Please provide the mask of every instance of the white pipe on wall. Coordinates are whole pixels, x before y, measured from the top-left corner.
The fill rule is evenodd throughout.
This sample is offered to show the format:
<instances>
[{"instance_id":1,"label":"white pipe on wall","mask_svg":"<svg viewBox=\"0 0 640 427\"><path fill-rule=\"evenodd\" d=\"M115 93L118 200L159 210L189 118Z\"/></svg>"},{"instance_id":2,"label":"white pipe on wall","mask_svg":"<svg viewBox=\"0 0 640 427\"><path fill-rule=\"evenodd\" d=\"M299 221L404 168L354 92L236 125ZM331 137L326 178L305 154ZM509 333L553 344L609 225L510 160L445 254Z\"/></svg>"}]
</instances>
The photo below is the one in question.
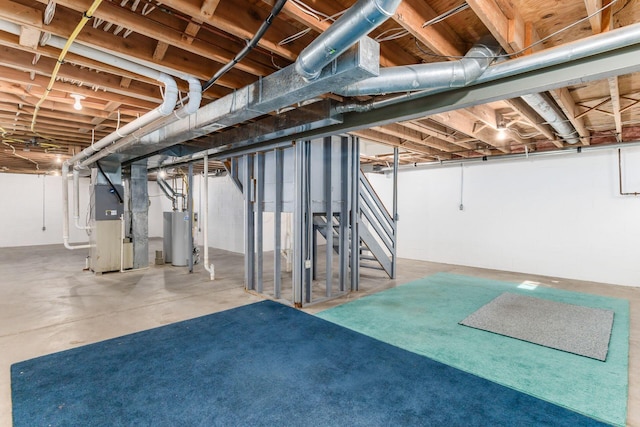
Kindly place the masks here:
<instances>
[{"instance_id":1,"label":"white pipe on wall","mask_svg":"<svg viewBox=\"0 0 640 427\"><path fill-rule=\"evenodd\" d=\"M209 234L208 230L209 216L209 202L208 183L209 179L208 172L208 155L205 155L204 160L204 179L203 183L204 197L204 211L203 226L204 236L203 240L204 250L204 260L203 264L206 271L210 273L210 280L214 281L215 277L215 271L213 263L209 264L209 244L208 240Z\"/></svg>"},{"instance_id":2,"label":"white pipe on wall","mask_svg":"<svg viewBox=\"0 0 640 427\"><path fill-rule=\"evenodd\" d=\"M62 197L63 201L62 205L63 215L63 243L65 247L70 250L83 249L91 248L91 244L69 245L69 206L68 183L69 165L63 162L61 175L62 177Z\"/></svg>"},{"instance_id":3,"label":"white pipe on wall","mask_svg":"<svg viewBox=\"0 0 640 427\"><path fill-rule=\"evenodd\" d=\"M74 219L75 227L82 230L86 230L91 228L88 226L84 226L80 225L79 220L80 219L79 212L79 171L75 170L73 172L73 191L74 215Z\"/></svg>"}]
</instances>

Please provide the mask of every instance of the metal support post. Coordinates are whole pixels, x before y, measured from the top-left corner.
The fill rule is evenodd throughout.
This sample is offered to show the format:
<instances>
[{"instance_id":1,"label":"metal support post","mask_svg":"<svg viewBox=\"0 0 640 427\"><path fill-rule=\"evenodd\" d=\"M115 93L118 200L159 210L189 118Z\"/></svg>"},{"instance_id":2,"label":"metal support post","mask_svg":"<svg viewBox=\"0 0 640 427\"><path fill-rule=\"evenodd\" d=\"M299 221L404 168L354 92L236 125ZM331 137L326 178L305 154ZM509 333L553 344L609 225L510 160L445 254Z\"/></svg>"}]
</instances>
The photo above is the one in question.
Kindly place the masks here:
<instances>
[{"instance_id":1,"label":"metal support post","mask_svg":"<svg viewBox=\"0 0 640 427\"><path fill-rule=\"evenodd\" d=\"M135 269L148 267L149 263L148 234L148 214L149 202L148 191L147 166L146 160L130 164L130 191L131 199L129 205L131 209L131 222L133 249L133 268Z\"/></svg>"},{"instance_id":2,"label":"metal support post","mask_svg":"<svg viewBox=\"0 0 640 427\"><path fill-rule=\"evenodd\" d=\"M347 267L349 259L348 242L348 227L349 223L348 214L349 192L349 138L345 136L340 137L341 184L341 192L340 190L341 200L339 218L339 291L344 292L346 288L347 274Z\"/></svg>"},{"instance_id":3,"label":"metal support post","mask_svg":"<svg viewBox=\"0 0 640 427\"><path fill-rule=\"evenodd\" d=\"M259 151L256 155L256 165L257 169L256 178L256 199L255 203L256 221L256 244L255 242L257 259L256 274L256 291L262 293L263 291L263 222L264 202L265 154Z\"/></svg>"},{"instance_id":4,"label":"metal support post","mask_svg":"<svg viewBox=\"0 0 640 427\"><path fill-rule=\"evenodd\" d=\"M351 197L351 253L350 261L351 267L351 291L357 291L359 288L359 273L360 251L359 222L359 218L360 214L359 209L359 176L360 172L359 149L359 141L357 137L351 137L352 142L351 153L351 169L350 173Z\"/></svg>"},{"instance_id":5,"label":"metal support post","mask_svg":"<svg viewBox=\"0 0 640 427\"><path fill-rule=\"evenodd\" d=\"M281 298L281 262L282 258L281 254L282 244L281 220L283 189L283 149L275 148L275 192L274 215L274 240L275 244L274 251L274 298Z\"/></svg>"},{"instance_id":6,"label":"metal support post","mask_svg":"<svg viewBox=\"0 0 640 427\"><path fill-rule=\"evenodd\" d=\"M398 147L394 147L393 179L393 205L392 209L393 245L391 253L392 258L391 267L391 279L396 279L397 252L397 232L398 210L398 178L399 156L399 151Z\"/></svg>"},{"instance_id":7,"label":"metal support post","mask_svg":"<svg viewBox=\"0 0 640 427\"><path fill-rule=\"evenodd\" d=\"M332 136L324 138L323 142L324 166L324 190L326 225L325 233L326 241L326 252L325 250L326 261L325 296L330 298L332 289L333 263L333 225L332 170Z\"/></svg>"},{"instance_id":8,"label":"metal support post","mask_svg":"<svg viewBox=\"0 0 640 427\"><path fill-rule=\"evenodd\" d=\"M244 154L244 166L243 189L245 206L245 248L245 288L251 290L255 290L255 222L253 206L254 191L253 184L253 155Z\"/></svg>"},{"instance_id":9,"label":"metal support post","mask_svg":"<svg viewBox=\"0 0 640 427\"><path fill-rule=\"evenodd\" d=\"M304 149L305 141L298 141L295 145L295 195L294 218L293 236L294 242L293 283L293 302L296 307L302 307L304 279L305 275L305 255L303 254L305 237L306 231L303 225L305 213L304 210L305 204L303 200L305 195L304 182Z\"/></svg>"},{"instance_id":10,"label":"metal support post","mask_svg":"<svg viewBox=\"0 0 640 427\"><path fill-rule=\"evenodd\" d=\"M189 163L188 168L188 177L187 200L187 210L189 215L188 226L188 261L189 273L193 273L193 267L194 263L193 256L193 214L194 216L193 207L193 163Z\"/></svg>"}]
</instances>

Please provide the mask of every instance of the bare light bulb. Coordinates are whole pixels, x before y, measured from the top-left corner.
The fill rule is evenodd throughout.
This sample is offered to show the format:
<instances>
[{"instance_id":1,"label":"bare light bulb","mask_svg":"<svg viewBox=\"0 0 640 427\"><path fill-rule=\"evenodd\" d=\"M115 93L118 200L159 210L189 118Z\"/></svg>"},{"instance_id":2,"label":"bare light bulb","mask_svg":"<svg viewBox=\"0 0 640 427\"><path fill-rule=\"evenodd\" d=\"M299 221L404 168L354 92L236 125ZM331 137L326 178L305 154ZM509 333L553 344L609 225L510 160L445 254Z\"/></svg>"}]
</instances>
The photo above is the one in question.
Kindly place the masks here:
<instances>
[{"instance_id":1,"label":"bare light bulb","mask_svg":"<svg viewBox=\"0 0 640 427\"><path fill-rule=\"evenodd\" d=\"M75 99L74 106L73 104L74 109L79 111L83 108L80 101L83 99L85 99L85 96L77 94L71 94L70 96Z\"/></svg>"},{"instance_id":2,"label":"bare light bulb","mask_svg":"<svg viewBox=\"0 0 640 427\"><path fill-rule=\"evenodd\" d=\"M499 128L498 131L497 137L499 140L503 140L506 139L506 129L504 128Z\"/></svg>"}]
</instances>

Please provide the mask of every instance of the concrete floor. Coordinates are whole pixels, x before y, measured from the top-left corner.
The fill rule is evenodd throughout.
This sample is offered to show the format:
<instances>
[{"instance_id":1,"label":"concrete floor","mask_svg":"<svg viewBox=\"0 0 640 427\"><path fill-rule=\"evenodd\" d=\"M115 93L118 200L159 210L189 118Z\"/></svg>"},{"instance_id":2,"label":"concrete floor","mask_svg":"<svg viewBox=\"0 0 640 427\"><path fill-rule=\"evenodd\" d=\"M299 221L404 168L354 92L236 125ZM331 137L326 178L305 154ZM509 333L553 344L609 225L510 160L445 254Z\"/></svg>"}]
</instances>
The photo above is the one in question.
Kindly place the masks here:
<instances>
[{"instance_id":1,"label":"concrete floor","mask_svg":"<svg viewBox=\"0 0 640 427\"><path fill-rule=\"evenodd\" d=\"M16 362L59 351L259 301L259 297L243 290L243 255L214 250L211 257L216 266L216 280L212 283L201 265L196 265L194 274L189 274L186 267L158 266L152 265L149 269L133 272L96 275L83 270L86 253L82 251L68 251L60 245L0 249L0 426L11 426L10 365ZM387 280L379 271L362 269L360 292L305 308L307 312L314 313L350 300L438 272L449 272L505 281L532 280L551 287L628 299L631 307L628 425L640 427L640 289L611 285L409 260L399 260L397 280ZM161 241L151 240L150 252L161 248Z\"/></svg>"}]
</instances>

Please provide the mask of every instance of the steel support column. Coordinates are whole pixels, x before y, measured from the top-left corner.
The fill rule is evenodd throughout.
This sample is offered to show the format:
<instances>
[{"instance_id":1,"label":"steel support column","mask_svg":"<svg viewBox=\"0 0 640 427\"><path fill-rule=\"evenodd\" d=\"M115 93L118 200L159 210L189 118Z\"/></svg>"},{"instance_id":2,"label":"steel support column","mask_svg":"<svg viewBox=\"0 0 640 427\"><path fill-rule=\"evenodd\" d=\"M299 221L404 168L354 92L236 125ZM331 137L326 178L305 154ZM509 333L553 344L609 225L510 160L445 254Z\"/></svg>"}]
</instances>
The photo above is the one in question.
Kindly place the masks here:
<instances>
[{"instance_id":1,"label":"steel support column","mask_svg":"<svg viewBox=\"0 0 640 427\"><path fill-rule=\"evenodd\" d=\"M259 151L255 156L257 172L256 173L256 182L255 213L256 229L255 242L257 262L256 265L256 290L263 293L263 239L264 235L263 230L264 195L265 163L265 154Z\"/></svg>"},{"instance_id":2,"label":"steel support column","mask_svg":"<svg viewBox=\"0 0 640 427\"><path fill-rule=\"evenodd\" d=\"M326 261L326 273L325 284L326 282L325 296L330 298L332 289L333 269L333 212L332 181L332 137L325 137L323 142L324 172L324 190L326 225L325 233L326 243L325 251Z\"/></svg>"},{"instance_id":3,"label":"steel support column","mask_svg":"<svg viewBox=\"0 0 640 427\"><path fill-rule=\"evenodd\" d=\"M193 208L194 207L193 200L193 163L189 163L188 170L187 200L187 210L189 215L188 226L188 263L189 273L193 273L193 267L194 263L193 256L193 217L194 213Z\"/></svg>"},{"instance_id":4,"label":"steel support column","mask_svg":"<svg viewBox=\"0 0 640 427\"><path fill-rule=\"evenodd\" d=\"M281 254L282 248L282 230L281 226L283 189L283 150L277 147L274 152L275 156L275 184L274 207L274 294L274 298L281 298L282 273L282 258Z\"/></svg>"},{"instance_id":5,"label":"steel support column","mask_svg":"<svg viewBox=\"0 0 640 427\"><path fill-rule=\"evenodd\" d=\"M131 225L133 248L133 269L148 267L149 263L148 228L148 212L149 204L147 172L146 160L130 164L130 199L129 204L131 211Z\"/></svg>"},{"instance_id":6,"label":"steel support column","mask_svg":"<svg viewBox=\"0 0 640 427\"><path fill-rule=\"evenodd\" d=\"M397 262L397 232L398 210L398 178L399 156L399 151L398 147L394 147L393 177L393 198L392 215L393 237L393 247L391 253L391 279L395 279L397 270L396 266Z\"/></svg>"},{"instance_id":7,"label":"steel support column","mask_svg":"<svg viewBox=\"0 0 640 427\"><path fill-rule=\"evenodd\" d=\"M347 268L349 261L348 237L349 229L348 204L350 199L349 192L349 171L350 167L349 160L349 138L343 135L340 139L340 159L341 169L340 174L341 178L340 187L341 200L339 218L339 291L343 293L346 289L347 273Z\"/></svg>"},{"instance_id":8,"label":"steel support column","mask_svg":"<svg viewBox=\"0 0 640 427\"><path fill-rule=\"evenodd\" d=\"M253 155L248 154L244 156L243 185L245 220L245 231L244 235L245 243L244 247L245 255L245 288L249 290L255 290L255 221L253 205L253 199L255 195L253 184Z\"/></svg>"},{"instance_id":9,"label":"steel support column","mask_svg":"<svg viewBox=\"0 0 640 427\"><path fill-rule=\"evenodd\" d=\"M359 181L360 166L359 151L359 139L356 137L352 137L351 156L351 178L350 182L351 188L350 224L351 228L351 254L350 258L351 270L351 291L358 291L359 287L360 251L359 222L360 213L359 210Z\"/></svg>"}]
</instances>

